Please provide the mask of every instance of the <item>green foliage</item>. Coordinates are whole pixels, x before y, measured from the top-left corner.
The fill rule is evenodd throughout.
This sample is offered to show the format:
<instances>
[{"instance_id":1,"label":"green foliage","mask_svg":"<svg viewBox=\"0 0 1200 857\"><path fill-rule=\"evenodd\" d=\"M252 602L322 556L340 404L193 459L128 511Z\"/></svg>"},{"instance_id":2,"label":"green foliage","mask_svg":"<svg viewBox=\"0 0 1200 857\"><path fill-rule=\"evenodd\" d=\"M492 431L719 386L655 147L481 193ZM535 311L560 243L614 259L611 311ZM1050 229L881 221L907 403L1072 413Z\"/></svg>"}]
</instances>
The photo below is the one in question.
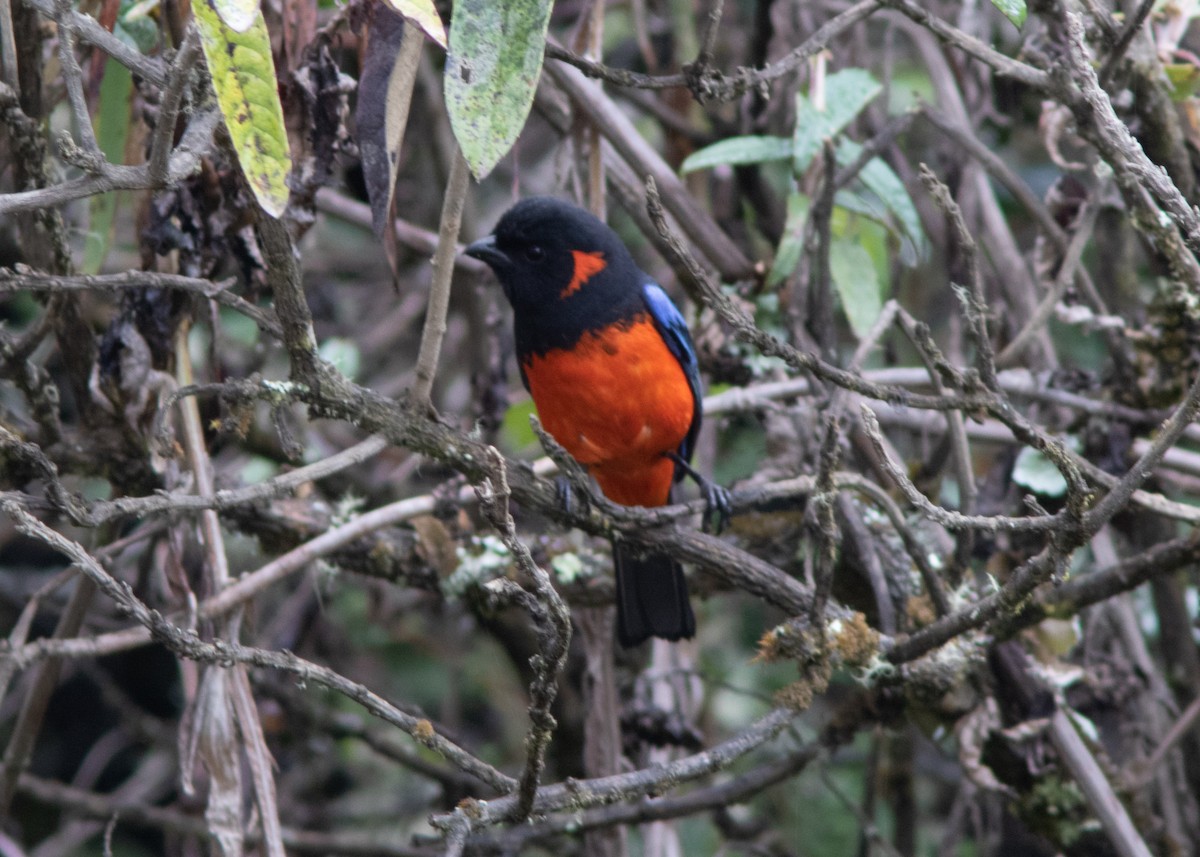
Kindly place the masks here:
<instances>
[{"instance_id":1,"label":"green foliage","mask_svg":"<svg viewBox=\"0 0 1200 857\"><path fill-rule=\"evenodd\" d=\"M228 307L221 307L218 316L220 327L220 336L227 341L231 341L244 348L253 348L260 342L261 334L257 324L251 318Z\"/></svg>"},{"instance_id":2,"label":"green foliage","mask_svg":"<svg viewBox=\"0 0 1200 857\"><path fill-rule=\"evenodd\" d=\"M361 366L361 353L356 343L352 339L341 337L332 337L320 343L319 352L322 359L327 361L350 379L358 378Z\"/></svg>"},{"instance_id":3,"label":"green foliage","mask_svg":"<svg viewBox=\"0 0 1200 857\"><path fill-rule=\"evenodd\" d=\"M1172 88L1171 97L1173 101L1182 102L1194 97L1200 92L1200 68L1191 63L1169 63L1163 67Z\"/></svg>"},{"instance_id":4,"label":"green foliage","mask_svg":"<svg viewBox=\"0 0 1200 857\"><path fill-rule=\"evenodd\" d=\"M903 183L887 163L879 158L871 158L857 176L867 190L874 194L897 223L901 233L902 260L909 265L914 265L927 249L927 242L918 212ZM846 166L857 160L861 154L861 146L848 139L840 139L837 148L837 159L840 166ZM885 218L874 215L881 222L886 223Z\"/></svg>"},{"instance_id":5,"label":"green foliage","mask_svg":"<svg viewBox=\"0 0 1200 857\"><path fill-rule=\"evenodd\" d=\"M846 69L827 76L819 98L799 93L796 97L796 126L791 140L769 136L744 136L724 140L693 153L681 166L684 173L723 164L740 165L791 159L794 183L787 197L787 219L767 280L769 286L777 286L793 274L800 262L812 201L800 190L802 178L813 169L826 139L835 141L834 156L839 169L855 164L863 152L862 146L842 134L848 126L882 91L881 85L864 69ZM865 245L854 219L835 220L830 262L833 282L852 330L861 338L876 321L885 297L878 272L886 269L886 247L876 241ZM893 230L899 242L901 261L912 266L926 253L927 243L917 209L899 177L883 159L873 156L857 174L859 190L837 192L834 213L854 212L875 220Z\"/></svg>"},{"instance_id":6,"label":"green foliage","mask_svg":"<svg viewBox=\"0 0 1200 857\"><path fill-rule=\"evenodd\" d=\"M489 0L463 0L456 4L450 30L449 49L444 80L445 98L452 129L467 162L477 179L485 177L512 147L523 127L532 104L542 65L545 39L552 3L548 0L509 0L500 4Z\"/></svg>"},{"instance_id":7,"label":"green foliage","mask_svg":"<svg viewBox=\"0 0 1200 857\"><path fill-rule=\"evenodd\" d=\"M118 18L113 31L122 41L134 47L142 53L151 53L157 48L159 36L158 27L147 14L146 4L127 0L121 0Z\"/></svg>"},{"instance_id":8,"label":"green foliage","mask_svg":"<svg viewBox=\"0 0 1200 857\"><path fill-rule=\"evenodd\" d=\"M746 419L735 419L720 432L720 452L715 459L713 477L719 484L732 484L737 480L746 478L754 473L767 454L765 435L760 422L756 420Z\"/></svg>"},{"instance_id":9,"label":"green foliage","mask_svg":"<svg viewBox=\"0 0 1200 857\"><path fill-rule=\"evenodd\" d=\"M527 398L507 408L501 426L501 433L506 445L515 452L528 449L537 443L537 438L531 427L530 418L535 412L535 407L531 398Z\"/></svg>"},{"instance_id":10,"label":"green foliage","mask_svg":"<svg viewBox=\"0 0 1200 857\"><path fill-rule=\"evenodd\" d=\"M883 302L874 262L869 252L862 246L846 240L833 241L830 247L830 275L841 300L843 309L853 331L860 339L864 338L879 316Z\"/></svg>"},{"instance_id":11,"label":"green foliage","mask_svg":"<svg viewBox=\"0 0 1200 857\"><path fill-rule=\"evenodd\" d=\"M686 158L680 168L682 174L721 165L743 165L761 163L772 160L783 160L791 157L793 149L793 141L786 138L771 136L739 136L720 141L695 152Z\"/></svg>"},{"instance_id":12,"label":"green foliage","mask_svg":"<svg viewBox=\"0 0 1200 857\"><path fill-rule=\"evenodd\" d=\"M1025 21L1027 14L1027 9L1025 0L992 0L993 5L1001 12L1018 28L1022 27Z\"/></svg>"},{"instance_id":13,"label":"green foliage","mask_svg":"<svg viewBox=\"0 0 1200 857\"><path fill-rule=\"evenodd\" d=\"M775 286L783 282L799 265L804 243L804 233L811 202L808 196L798 192L791 192L787 198L787 213L784 232L777 250L775 258L767 278L767 285Z\"/></svg>"},{"instance_id":14,"label":"green foliage","mask_svg":"<svg viewBox=\"0 0 1200 857\"><path fill-rule=\"evenodd\" d=\"M133 81L131 72L115 60L108 59L105 63L95 124L97 142L107 161L120 164L124 162L131 121L130 112ZM87 275L100 272L114 236L115 218L120 194L111 192L92 197L89 203L90 214L89 227L81 271Z\"/></svg>"},{"instance_id":15,"label":"green foliage","mask_svg":"<svg viewBox=\"0 0 1200 857\"><path fill-rule=\"evenodd\" d=\"M861 69L846 69L830 75L825 80L822 105L801 92L796 94L796 122L792 144L793 171L798 176L807 171L820 151L825 140L836 138L882 90L881 85L867 72Z\"/></svg>"},{"instance_id":16,"label":"green foliage","mask_svg":"<svg viewBox=\"0 0 1200 857\"><path fill-rule=\"evenodd\" d=\"M1076 782L1056 776L1046 776L1035 783L1025 800L1024 808L1033 823L1041 827L1043 833L1058 845L1068 847L1078 842L1085 833L1097 830L1100 824L1090 816L1088 802Z\"/></svg>"},{"instance_id":17,"label":"green foliage","mask_svg":"<svg viewBox=\"0 0 1200 857\"><path fill-rule=\"evenodd\" d=\"M1013 482L1044 497L1057 498L1065 496L1068 487L1065 479L1052 462L1041 452L1031 447L1023 447L1017 456L1012 475ZM1065 444L1069 450L1078 451L1080 444L1075 437L1066 437Z\"/></svg>"}]
</instances>

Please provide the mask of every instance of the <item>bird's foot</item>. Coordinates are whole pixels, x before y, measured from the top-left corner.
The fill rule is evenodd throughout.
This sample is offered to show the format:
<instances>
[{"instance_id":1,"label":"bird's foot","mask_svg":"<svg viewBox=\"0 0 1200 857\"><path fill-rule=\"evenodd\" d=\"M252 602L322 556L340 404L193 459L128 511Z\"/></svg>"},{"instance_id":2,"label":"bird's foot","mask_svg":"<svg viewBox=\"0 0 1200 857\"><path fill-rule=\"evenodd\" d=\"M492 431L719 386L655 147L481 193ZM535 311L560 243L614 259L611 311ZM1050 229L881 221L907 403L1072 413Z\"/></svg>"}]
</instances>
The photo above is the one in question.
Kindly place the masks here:
<instances>
[{"instance_id":1,"label":"bird's foot","mask_svg":"<svg viewBox=\"0 0 1200 857\"><path fill-rule=\"evenodd\" d=\"M587 495L575 489L570 478L564 475L558 475L554 481L556 503L568 515L572 515L579 511L585 511L590 502Z\"/></svg>"},{"instance_id":2,"label":"bird's foot","mask_svg":"<svg viewBox=\"0 0 1200 857\"><path fill-rule=\"evenodd\" d=\"M696 482L705 501L705 508L702 518L702 531L718 534L729 524L732 514L732 495L728 489L709 480L696 471L688 462L676 453L670 453L669 457L691 478Z\"/></svg>"}]
</instances>

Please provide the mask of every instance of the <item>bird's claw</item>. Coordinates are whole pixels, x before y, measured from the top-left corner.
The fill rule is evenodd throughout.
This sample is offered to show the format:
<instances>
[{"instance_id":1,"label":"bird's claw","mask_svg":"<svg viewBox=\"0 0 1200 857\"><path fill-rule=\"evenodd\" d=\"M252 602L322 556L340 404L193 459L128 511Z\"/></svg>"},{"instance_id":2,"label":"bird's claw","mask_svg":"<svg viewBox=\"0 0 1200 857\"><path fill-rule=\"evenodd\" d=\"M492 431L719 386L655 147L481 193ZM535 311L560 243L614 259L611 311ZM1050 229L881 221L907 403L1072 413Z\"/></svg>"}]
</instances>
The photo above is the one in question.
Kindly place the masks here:
<instances>
[{"instance_id":1,"label":"bird's claw","mask_svg":"<svg viewBox=\"0 0 1200 857\"><path fill-rule=\"evenodd\" d=\"M569 478L564 475L559 475L554 479L555 493L555 499L558 504L567 515L573 515L576 509L576 493ZM582 500L586 501L585 496Z\"/></svg>"},{"instance_id":2,"label":"bird's claw","mask_svg":"<svg viewBox=\"0 0 1200 857\"><path fill-rule=\"evenodd\" d=\"M702 519L702 531L715 533L719 535L728 525L732 516L732 496L730 491L725 487L707 480L701 480L700 486L705 502L705 508Z\"/></svg>"},{"instance_id":3,"label":"bird's claw","mask_svg":"<svg viewBox=\"0 0 1200 857\"><path fill-rule=\"evenodd\" d=\"M707 479L694 469L686 459L676 453L667 454L680 469L694 480L698 486L705 501L705 508L702 518L702 531L718 534L728 525L732 516L732 496L729 490ZM715 526L709 526L715 522Z\"/></svg>"}]
</instances>

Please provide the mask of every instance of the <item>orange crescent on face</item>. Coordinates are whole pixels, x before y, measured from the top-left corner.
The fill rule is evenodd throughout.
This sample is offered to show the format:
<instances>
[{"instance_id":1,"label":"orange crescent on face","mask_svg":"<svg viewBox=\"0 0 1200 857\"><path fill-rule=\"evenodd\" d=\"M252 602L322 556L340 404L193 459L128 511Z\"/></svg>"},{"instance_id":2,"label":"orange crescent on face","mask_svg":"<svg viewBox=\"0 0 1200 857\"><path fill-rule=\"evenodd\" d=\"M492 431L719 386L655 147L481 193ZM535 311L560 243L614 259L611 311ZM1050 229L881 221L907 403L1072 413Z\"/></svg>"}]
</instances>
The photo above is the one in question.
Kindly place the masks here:
<instances>
[{"instance_id":1,"label":"orange crescent on face","mask_svg":"<svg viewBox=\"0 0 1200 857\"><path fill-rule=\"evenodd\" d=\"M559 295L560 299L567 298L582 287L589 279L604 269L607 264L601 252L587 252L572 250L571 254L573 258L574 266L572 278L565 289Z\"/></svg>"}]
</instances>

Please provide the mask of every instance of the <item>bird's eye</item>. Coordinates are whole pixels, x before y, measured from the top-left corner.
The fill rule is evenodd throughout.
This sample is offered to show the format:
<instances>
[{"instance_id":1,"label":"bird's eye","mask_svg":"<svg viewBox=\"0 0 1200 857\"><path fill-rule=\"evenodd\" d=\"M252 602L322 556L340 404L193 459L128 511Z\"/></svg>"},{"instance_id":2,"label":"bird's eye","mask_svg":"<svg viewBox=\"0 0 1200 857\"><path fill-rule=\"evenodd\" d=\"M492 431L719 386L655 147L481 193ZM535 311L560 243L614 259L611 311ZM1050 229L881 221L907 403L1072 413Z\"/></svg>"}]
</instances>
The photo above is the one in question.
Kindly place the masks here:
<instances>
[{"instance_id":1,"label":"bird's eye","mask_svg":"<svg viewBox=\"0 0 1200 857\"><path fill-rule=\"evenodd\" d=\"M526 249L525 254L528 260L532 262L539 262L545 257L545 251L540 245L531 245Z\"/></svg>"}]
</instances>

